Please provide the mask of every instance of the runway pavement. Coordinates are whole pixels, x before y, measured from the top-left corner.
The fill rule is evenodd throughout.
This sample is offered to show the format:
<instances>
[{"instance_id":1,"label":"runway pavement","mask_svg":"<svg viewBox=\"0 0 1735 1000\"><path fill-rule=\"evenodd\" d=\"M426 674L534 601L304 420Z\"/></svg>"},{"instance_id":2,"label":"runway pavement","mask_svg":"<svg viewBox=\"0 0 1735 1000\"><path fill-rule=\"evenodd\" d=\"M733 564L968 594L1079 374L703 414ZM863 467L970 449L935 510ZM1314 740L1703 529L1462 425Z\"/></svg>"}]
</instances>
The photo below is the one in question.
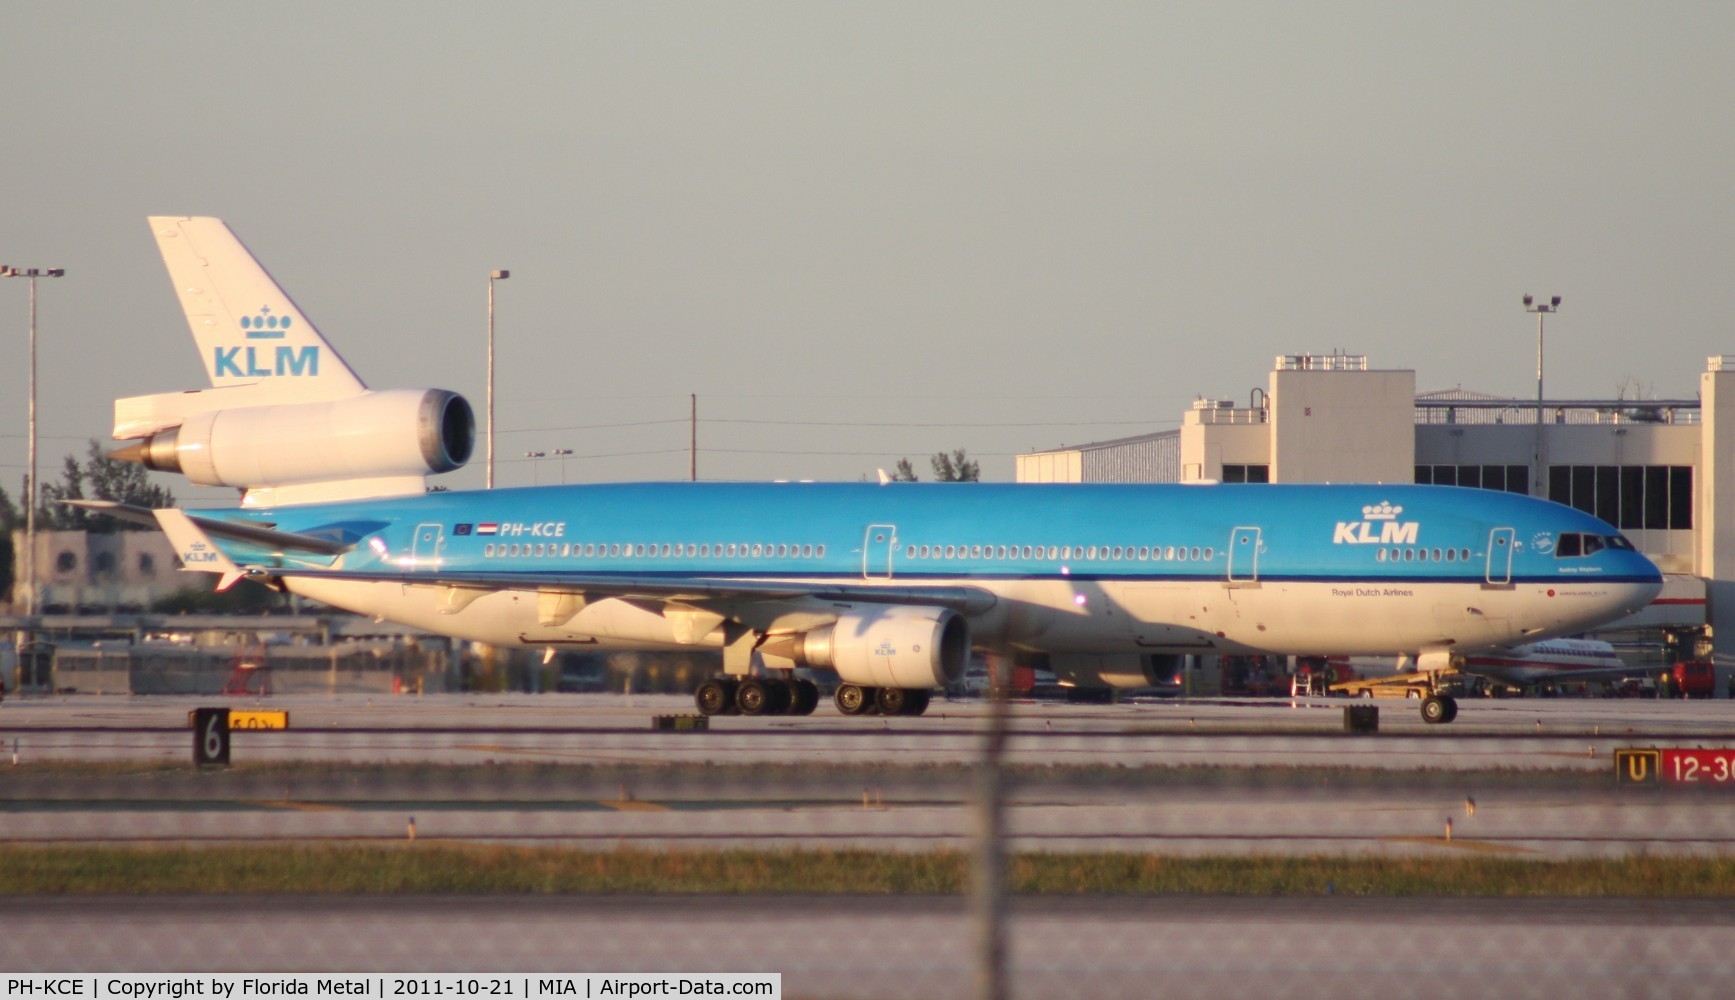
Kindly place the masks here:
<instances>
[{"instance_id":1,"label":"runway pavement","mask_svg":"<svg viewBox=\"0 0 1735 1000\"><path fill-rule=\"evenodd\" d=\"M6 700L0 711L0 844L405 843L413 816L418 843L539 844L582 848L851 847L919 851L968 846L967 768L979 754L980 704L939 701L925 718L716 718L709 733L652 732L651 716L690 712L686 699L666 697L454 695L262 699L291 713L289 732L237 734L231 771L195 773L187 710L227 699L81 697ZM1735 702L1472 701L1450 727L1423 727L1410 704L1383 702L1379 735L1345 734L1340 700L1016 706L1007 817L1011 850L1114 850L1186 855L1324 854L1546 858L1728 853L1735 844L1735 792L1680 794L1615 788L1611 752L1622 746L1735 746ZM320 897L278 895L5 899L0 906L0 969L22 971L777 971L790 998L955 997L973 993L975 926L957 897ZM1007 917L1013 997L1724 996L1735 990L1735 905L1704 900L1358 899L1323 886L1310 898L1103 897L1014 899Z\"/></svg>"},{"instance_id":2,"label":"runway pavement","mask_svg":"<svg viewBox=\"0 0 1735 1000\"><path fill-rule=\"evenodd\" d=\"M82 696L10 699L0 705L0 748L28 760L181 761L191 752L188 710L203 705L287 709L291 730L237 735L237 761L343 761L472 764L513 760L576 763L782 763L890 760L969 764L977 755L983 704L940 700L921 718L843 717L826 705L811 717L714 717L706 733L653 733L652 716L693 713L690 699L678 696L550 695L302 696L267 698ZM1320 764L1402 768L1598 768L1610 749L1628 744L1735 739L1735 701L1582 700L1578 699L1465 700L1458 722L1434 727L1421 722L1413 701L1354 702L1343 699L1152 701L1097 706L1035 701L1014 706L1008 759L1011 763L1128 766L1199 764L1228 766ZM1342 711L1350 704L1373 704L1380 709L1380 733L1372 737L1347 736Z\"/></svg>"},{"instance_id":3,"label":"runway pavement","mask_svg":"<svg viewBox=\"0 0 1735 1000\"><path fill-rule=\"evenodd\" d=\"M585 849L786 847L926 851L967 848L972 829L966 768L979 754L980 703L942 703L923 718L720 718L709 733L653 732L650 716L684 710L683 699L603 696L432 696L269 699L291 713L290 731L235 734L233 760L274 766L214 775L192 774L188 708L220 699L78 698L7 702L0 713L0 739L24 761L123 761L166 769L140 774L99 770L76 779L22 765L0 789L0 843L191 844L250 842L373 842L432 841L573 847ZM1735 702L1550 701L1471 702L1451 727L1399 722L1374 736L1344 733L1341 702L1148 703L1102 706L1027 703L1014 710L1007 823L1012 850L1160 852L1174 854L1388 854L1434 856L1477 852L1541 858L1720 853L1735 847L1735 791L1687 795L1615 788L1613 750L1632 745L1735 745ZM1155 780L1149 767L1205 767L1186 780ZM1392 772L1384 781L1344 776L1345 768ZM1247 778L1258 767L1277 767L1281 780Z\"/></svg>"}]
</instances>

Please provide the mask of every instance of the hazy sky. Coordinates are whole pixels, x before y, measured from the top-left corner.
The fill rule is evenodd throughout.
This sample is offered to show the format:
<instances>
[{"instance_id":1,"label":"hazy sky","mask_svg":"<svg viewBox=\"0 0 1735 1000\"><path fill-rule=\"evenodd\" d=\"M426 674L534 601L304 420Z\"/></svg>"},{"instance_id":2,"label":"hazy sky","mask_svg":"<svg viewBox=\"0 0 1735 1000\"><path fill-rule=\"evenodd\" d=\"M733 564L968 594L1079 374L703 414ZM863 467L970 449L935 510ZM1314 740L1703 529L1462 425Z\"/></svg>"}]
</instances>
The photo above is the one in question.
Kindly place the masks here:
<instances>
[{"instance_id":1,"label":"hazy sky","mask_svg":"<svg viewBox=\"0 0 1735 1000\"><path fill-rule=\"evenodd\" d=\"M223 216L371 386L455 388L483 410L487 272L511 268L497 295L500 483L558 480L559 463L524 461L524 451L572 448L571 481L686 477L688 393L700 396L700 477L854 479L897 460L964 446L992 479L1012 479L1014 453L1174 427L1195 395L1247 399L1281 353L1363 352L1377 368L1416 368L1419 386L1533 395L1535 327L1518 302L1525 291L1566 298L1548 328L1550 396L1612 396L1624 382L1657 396L1694 396L1706 355L1734 351L1735 3L546 3L0 3L0 263L68 268L40 291L43 479L91 436L107 441L113 397L201 386L199 364L144 219L150 213ZM15 494L24 456L26 285L0 281L0 477ZM480 463L443 481L480 486Z\"/></svg>"}]
</instances>

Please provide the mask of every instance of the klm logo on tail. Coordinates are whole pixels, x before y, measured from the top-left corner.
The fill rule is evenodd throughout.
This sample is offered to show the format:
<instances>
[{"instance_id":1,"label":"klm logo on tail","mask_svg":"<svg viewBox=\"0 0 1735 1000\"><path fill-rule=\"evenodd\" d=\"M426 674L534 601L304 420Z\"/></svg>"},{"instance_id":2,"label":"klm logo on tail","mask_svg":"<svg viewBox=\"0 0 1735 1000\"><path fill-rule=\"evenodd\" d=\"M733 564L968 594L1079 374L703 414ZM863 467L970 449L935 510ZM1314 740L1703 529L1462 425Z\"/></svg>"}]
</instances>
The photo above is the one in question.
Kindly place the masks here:
<instances>
[{"instance_id":1,"label":"klm logo on tail","mask_svg":"<svg viewBox=\"0 0 1735 1000\"><path fill-rule=\"evenodd\" d=\"M239 321L247 339L282 339L292 324L294 318L286 316L282 317L271 314L270 306L262 306L259 314L255 316L245 316Z\"/></svg>"},{"instance_id":2,"label":"klm logo on tail","mask_svg":"<svg viewBox=\"0 0 1735 1000\"><path fill-rule=\"evenodd\" d=\"M247 345L231 347L213 347L213 372L216 377L260 378L273 377L316 377L319 373L319 347L314 345L300 346L279 345L274 347ZM257 315L241 317L240 326L246 340L283 340L293 324L293 317L274 315L269 306L262 306Z\"/></svg>"},{"instance_id":3,"label":"klm logo on tail","mask_svg":"<svg viewBox=\"0 0 1735 1000\"><path fill-rule=\"evenodd\" d=\"M1396 520L1404 509L1383 501L1379 505L1362 507L1363 521L1336 522L1333 544L1413 545L1417 543L1419 535L1419 522L1404 522Z\"/></svg>"},{"instance_id":4,"label":"klm logo on tail","mask_svg":"<svg viewBox=\"0 0 1735 1000\"><path fill-rule=\"evenodd\" d=\"M280 346L273 348L244 347L217 347L213 349L215 376L220 377L236 377L317 376L319 372L319 348L315 346L299 347Z\"/></svg>"}]
</instances>

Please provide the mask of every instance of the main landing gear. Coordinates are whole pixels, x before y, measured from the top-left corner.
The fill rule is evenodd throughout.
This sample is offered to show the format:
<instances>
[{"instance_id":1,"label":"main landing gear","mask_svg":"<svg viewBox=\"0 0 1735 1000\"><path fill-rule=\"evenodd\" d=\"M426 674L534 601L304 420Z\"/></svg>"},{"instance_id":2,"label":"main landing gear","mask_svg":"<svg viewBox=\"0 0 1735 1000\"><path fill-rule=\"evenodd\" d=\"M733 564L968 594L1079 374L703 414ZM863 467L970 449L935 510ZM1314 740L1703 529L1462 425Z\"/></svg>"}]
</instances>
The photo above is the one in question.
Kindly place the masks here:
<instances>
[{"instance_id":1,"label":"main landing gear","mask_svg":"<svg viewBox=\"0 0 1735 1000\"><path fill-rule=\"evenodd\" d=\"M820 701L818 686L811 681L797 678L787 679L763 677L717 677L703 682L695 693L696 706L702 715L739 714L752 716L765 715L810 715Z\"/></svg>"},{"instance_id":2,"label":"main landing gear","mask_svg":"<svg viewBox=\"0 0 1735 1000\"><path fill-rule=\"evenodd\" d=\"M697 710L704 715L810 715L820 701L819 688L811 681L797 678L751 677L740 678L725 676L705 680L694 693ZM845 683L837 688L834 701L840 713L847 716L872 715L920 716L928 709L932 694L931 690L865 686Z\"/></svg>"},{"instance_id":3,"label":"main landing gear","mask_svg":"<svg viewBox=\"0 0 1735 1000\"><path fill-rule=\"evenodd\" d=\"M834 702L841 714L848 716L870 714L919 716L925 712L930 703L932 691L927 689L906 689L891 687L872 687L846 683L839 686L834 695Z\"/></svg>"}]
</instances>

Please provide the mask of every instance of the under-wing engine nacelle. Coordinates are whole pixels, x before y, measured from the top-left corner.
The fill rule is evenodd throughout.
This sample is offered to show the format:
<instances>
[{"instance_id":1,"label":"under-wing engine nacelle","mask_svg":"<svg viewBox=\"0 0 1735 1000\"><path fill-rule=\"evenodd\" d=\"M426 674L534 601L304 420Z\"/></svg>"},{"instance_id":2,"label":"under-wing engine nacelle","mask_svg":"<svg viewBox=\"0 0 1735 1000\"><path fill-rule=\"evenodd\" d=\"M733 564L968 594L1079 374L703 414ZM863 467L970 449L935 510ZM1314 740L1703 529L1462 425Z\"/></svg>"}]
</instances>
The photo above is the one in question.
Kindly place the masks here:
<instances>
[{"instance_id":1,"label":"under-wing engine nacelle","mask_svg":"<svg viewBox=\"0 0 1735 1000\"><path fill-rule=\"evenodd\" d=\"M1174 682L1177 656L1142 654L1057 654L1047 656L1047 666L1064 686L1127 689L1146 688Z\"/></svg>"},{"instance_id":2,"label":"under-wing engine nacelle","mask_svg":"<svg viewBox=\"0 0 1735 1000\"><path fill-rule=\"evenodd\" d=\"M962 678L970 648L968 625L964 618L951 610L931 607L887 605L867 608L842 615L832 625L767 643L765 650L794 659L798 664L833 668L843 682L865 686L919 689L942 686Z\"/></svg>"},{"instance_id":3,"label":"under-wing engine nacelle","mask_svg":"<svg viewBox=\"0 0 1735 1000\"><path fill-rule=\"evenodd\" d=\"M463 397L443 389L378 391L326 401L220 409L189 414L180 425L160 431L115 454L159 471L178 472L199 485L259 488L362 478L415 476L452 471L469 460L476 436L472 409Z\"/></svg>"}]
</instances>

